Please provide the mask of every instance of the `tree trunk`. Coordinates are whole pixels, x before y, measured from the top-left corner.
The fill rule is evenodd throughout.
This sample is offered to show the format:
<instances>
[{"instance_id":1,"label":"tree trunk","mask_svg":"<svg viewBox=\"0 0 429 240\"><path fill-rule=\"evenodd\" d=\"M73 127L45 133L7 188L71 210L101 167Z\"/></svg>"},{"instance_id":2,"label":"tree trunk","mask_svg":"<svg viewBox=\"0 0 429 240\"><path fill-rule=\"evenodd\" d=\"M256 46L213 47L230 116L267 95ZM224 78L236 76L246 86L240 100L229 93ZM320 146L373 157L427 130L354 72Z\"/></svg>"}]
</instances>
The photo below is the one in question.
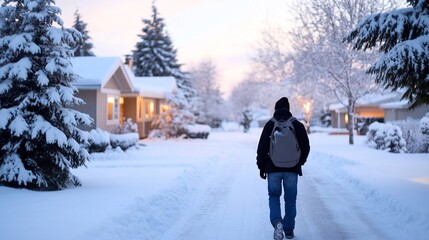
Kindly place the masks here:
<instances>
[{"instance_id":1,"label":"tree trunk","mask_svg":"<svg viewBox=\"0 0 429 240\"><path fill-rule=\"evenodd\" d=\"M353 100L349 98L348 103L348 113L349 125L348 123L349 129L349 144L352 145L354 144L354 109L354 102Z\"/></svg>"}]
</instances>

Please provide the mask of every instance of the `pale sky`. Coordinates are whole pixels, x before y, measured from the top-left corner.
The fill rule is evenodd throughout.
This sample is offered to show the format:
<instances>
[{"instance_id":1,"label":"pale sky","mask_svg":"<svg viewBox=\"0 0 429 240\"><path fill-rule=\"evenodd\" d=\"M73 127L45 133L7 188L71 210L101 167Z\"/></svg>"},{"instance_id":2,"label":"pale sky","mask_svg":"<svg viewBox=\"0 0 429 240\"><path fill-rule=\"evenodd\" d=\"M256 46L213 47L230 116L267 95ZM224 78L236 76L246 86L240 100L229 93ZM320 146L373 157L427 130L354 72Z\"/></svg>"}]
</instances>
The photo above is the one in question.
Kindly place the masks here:
<instances>
[{"instance_id":1,"label":"pale sky","mask_svg":"<svg viewBox=\"0 0 429 240\"><path fill-rule=\"evenodd\" d=\"M172 39L174 46L178 51L178 62L184 64L184 69L203 60L210 59L217 65L219 74L219 85L222 91L228 94L232 87L244 78L250 67L250 60L261 36L261 32L266 24L286 26L290 17L287 0L157 0L156 5L161 17L165 19L166 29ZM56 0L56 5L62 9L62 17L66 27L72 27L74 20L74 12L78 9L81 15L82 20L88 24L87 29L94 45L94 51L97 56L115 56L122 57L135 49L135 45L140 39L136 36L142 33L143 24L142 19L151 18L151 0Z\"/></svg>"}]
</instances>

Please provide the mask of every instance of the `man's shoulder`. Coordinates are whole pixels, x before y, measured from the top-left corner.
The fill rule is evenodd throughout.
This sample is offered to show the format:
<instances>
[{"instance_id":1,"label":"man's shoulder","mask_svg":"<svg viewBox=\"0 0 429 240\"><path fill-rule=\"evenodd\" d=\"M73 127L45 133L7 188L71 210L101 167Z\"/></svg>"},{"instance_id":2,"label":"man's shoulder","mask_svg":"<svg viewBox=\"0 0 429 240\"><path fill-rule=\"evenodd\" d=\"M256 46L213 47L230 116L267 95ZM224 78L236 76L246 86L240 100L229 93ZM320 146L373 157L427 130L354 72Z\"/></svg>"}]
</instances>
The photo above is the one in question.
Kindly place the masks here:
<instances>
[{"instance_id":1,"label":"man's shoulder","mask_svg":"<svg viewBox=\"0 0 429 240\"><path fill-rule=\"evenodd\" d=\"M292 122L295 128L297 128L297 127L305 130L305 127L303 123L299 120L295 118L296 119Z\"/></svg>"}]
</instances>

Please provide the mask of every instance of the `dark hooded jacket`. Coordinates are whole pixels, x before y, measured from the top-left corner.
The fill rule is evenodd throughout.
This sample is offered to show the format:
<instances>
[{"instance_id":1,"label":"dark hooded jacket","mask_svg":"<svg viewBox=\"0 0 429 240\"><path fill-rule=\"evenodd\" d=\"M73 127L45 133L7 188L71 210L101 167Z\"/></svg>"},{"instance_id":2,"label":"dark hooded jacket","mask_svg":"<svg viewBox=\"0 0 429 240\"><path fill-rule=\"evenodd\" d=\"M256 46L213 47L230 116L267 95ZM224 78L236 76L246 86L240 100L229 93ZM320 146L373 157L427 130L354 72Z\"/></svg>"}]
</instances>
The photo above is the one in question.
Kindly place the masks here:
<instances>
[{"instance_id":1,"label":"dark hooded jacket","mask_svg":"<svg viewBox=\"0 0 429 240\"><path fill-rule=\"evenodd\" d=\"M298 143L301 150L300 162L294 167L290 168L280 168L275 166L272 161L269 155L270 147L270 138L274 125L274 121L268 121L265 125L262 132L259 142L257 152L257 165L260 171L265 173L280 172L294 172L302 176L302 170L301 166L305 164L310 151L309 141L305 126L297 120L292 122L292 123L296 132ZM274 115L273 117L278 120L285 120L289 119L292 115L288 109L281 108L275 111Z\"/></svg>"}]
</instances>

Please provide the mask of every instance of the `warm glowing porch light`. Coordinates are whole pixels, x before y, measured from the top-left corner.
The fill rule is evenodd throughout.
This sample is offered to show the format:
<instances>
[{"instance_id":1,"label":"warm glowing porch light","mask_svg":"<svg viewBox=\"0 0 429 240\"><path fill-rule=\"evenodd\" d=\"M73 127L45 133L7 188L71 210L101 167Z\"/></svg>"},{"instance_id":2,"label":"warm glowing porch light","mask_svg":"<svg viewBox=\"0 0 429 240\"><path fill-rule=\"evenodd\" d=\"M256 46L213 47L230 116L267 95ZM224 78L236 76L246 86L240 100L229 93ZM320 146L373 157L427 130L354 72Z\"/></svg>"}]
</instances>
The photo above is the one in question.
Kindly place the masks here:
<instances>
[{"instance_id":1,"label":"warm glowing porch light","mask_svg":"<svg viewBox=\"0 0 429 240\"><path fill-rule=\"evenodd\" d=\"M113 97L108 97L108 100L107 98L108 103L109 103L113 104L115 102L115 98Z\"/></svg>"}]
</instances>

